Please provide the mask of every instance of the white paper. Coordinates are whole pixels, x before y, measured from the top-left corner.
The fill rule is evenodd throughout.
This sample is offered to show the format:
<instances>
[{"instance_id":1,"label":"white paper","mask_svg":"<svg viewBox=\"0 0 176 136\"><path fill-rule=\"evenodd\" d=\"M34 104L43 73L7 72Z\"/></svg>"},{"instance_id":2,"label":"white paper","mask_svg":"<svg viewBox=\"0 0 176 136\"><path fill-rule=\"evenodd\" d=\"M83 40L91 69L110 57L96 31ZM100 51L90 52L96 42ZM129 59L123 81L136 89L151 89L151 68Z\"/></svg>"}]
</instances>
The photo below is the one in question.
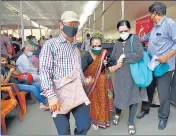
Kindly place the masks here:
<instances>
[{"instance_id":1,"label":"white paper","mask_svg":"<svg viewBox=\"0 0 176 136\"><path fill-rule=\"evenodd\" d=\"M53 118L56 118L57 116L57 112L53 112L52 115Z\"/></svg>"},{"instance_id":2,"label":"white paper","mask_svg":"<svg viewBox=\"0 0 176 136\"><path fill-rule=\"evenodd\" d=\"M148 65L149 69L153 71L155 70L155 69L160 63L161 62L155 60L159 57L155 56L154 56Z\"/></svg>"}]
</instances>

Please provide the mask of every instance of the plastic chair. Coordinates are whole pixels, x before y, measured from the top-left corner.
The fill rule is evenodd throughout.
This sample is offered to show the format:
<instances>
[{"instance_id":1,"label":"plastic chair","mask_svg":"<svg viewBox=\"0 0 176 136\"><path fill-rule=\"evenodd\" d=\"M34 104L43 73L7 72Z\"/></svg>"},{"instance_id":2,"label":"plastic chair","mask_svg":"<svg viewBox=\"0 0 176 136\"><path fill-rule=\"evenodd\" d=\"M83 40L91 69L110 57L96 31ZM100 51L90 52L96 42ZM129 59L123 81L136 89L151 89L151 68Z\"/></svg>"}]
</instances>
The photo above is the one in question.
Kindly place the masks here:
<instances>
[{"instance_id":1,"label":"plastic chair","mask_svg":"<svg viewBox=\"0 0 176 136\"><path fill-rule=\"evenodd\" d=\"M1 84L1 87L8 86L15 88L14 89L14 95L17 96L19 103L20 106L22 111L23 115L26 115L27 114L27 110L26 97L25 99L27 92L21 91L23 92L19 92L18 88L17 88L16 84L12 83L7 83L9 84ZM32 98L34 102L36 102L36 98L35 100L31 93L30 92Z\"/></svg>"},{"instance_id":2,"label":"plastic chair","mask_svg":"<svg viewBox=\"0 0 176 136\"><path fill-rule=\"evenodd\" d=\"M17 107L18 113L19 118L22 123L23 121L23 119L20 107L17 100L16 99L11 87L9 86L5 86L7 87L1 87L1 91L5 91L9 93L10 99L6 100L1 100L1 125L3 134L4 136L7 132L7 130L5 120L5 116L9 113L15 108Z\"/></svg>"}]
</instances>

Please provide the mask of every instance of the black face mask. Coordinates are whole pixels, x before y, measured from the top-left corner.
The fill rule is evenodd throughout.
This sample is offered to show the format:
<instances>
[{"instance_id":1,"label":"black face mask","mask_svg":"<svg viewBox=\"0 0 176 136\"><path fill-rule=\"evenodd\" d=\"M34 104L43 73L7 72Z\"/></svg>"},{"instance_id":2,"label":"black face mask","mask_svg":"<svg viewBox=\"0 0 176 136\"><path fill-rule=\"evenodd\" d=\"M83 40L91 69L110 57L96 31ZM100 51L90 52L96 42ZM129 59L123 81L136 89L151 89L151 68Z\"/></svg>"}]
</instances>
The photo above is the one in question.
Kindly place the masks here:
<instances>
[{"instance_id":1,"label":"black face mask","mask_svg":"<svg viewBox=\"0 0 176 136\"><path fill-rule=\"evenodd\" d=\"M9 63L1 63L1 67L5 68L6 66L7 68L7 64Z\"/></svg>"},{"instance_id":2,"label":"black face mask","mask_svg":"<svg viewBox=\"0 0 176 136\"><path fill-rule=\"evenodd\" d=\"M78 28L77 27L69 26L64 25L63 30L62 30L67 36L71 38L75 36L77 34Z\"/></svg>"}]
</instances>

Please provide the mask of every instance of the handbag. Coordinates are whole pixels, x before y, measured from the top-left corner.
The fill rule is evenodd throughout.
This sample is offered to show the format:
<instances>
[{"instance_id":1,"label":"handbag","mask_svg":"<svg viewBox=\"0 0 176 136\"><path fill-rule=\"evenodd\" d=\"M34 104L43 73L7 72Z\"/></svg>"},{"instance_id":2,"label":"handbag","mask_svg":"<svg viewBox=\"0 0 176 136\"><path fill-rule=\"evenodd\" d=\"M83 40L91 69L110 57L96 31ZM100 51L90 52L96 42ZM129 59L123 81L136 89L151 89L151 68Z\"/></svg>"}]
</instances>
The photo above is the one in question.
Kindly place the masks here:
<instances>
[{"instance_id":1,"label":"handbag","mask_svg":"<svg viewBox=\"0 0 176 136\"><path fill-rule=\"evenodd\" d=\"M62 78L55 80L53 80L54 84L54 90L60 103L60 110L53 113L56 114L66 114L76 107L84 103L87 105L91 103L90 102L83 88L81 80L80 69L80 65L78 55L79 52L77 48L75 50L75 55L74 57L76 62L74 67L73 71L68 74L68 75ZM53 116L55 116L54 114Z\"/></svg>"},{"instance_id":2,"label":"handbag","mask_svg":"<svg viewBox=\"0 0 176 136\"><path fill-rule=\"evenodd\" d=\"M153 79L152 71L148 68L148 64L150 61L149 55L143 50L143 56L142 60L138 61L140 62L130 64L130 68L132 77L135 83L138 87L145 88L150 85ZM134 46L133 44L134 38L133 34L130 38L131 53L134 54Z\"/></svg>"},{"instance_id":3,"label":"handbag","mask_svg":"<svg viewBox=\"0 0 176 136\"><path fill-rule=\"evenodd\" d=\"M155 77L159 77L163 75L167 72L169 71L170 67L168 63L166 62L165 64L161 64L161 63L156 67L154 71L154 75Z\"/></svg>"}]
</instances>

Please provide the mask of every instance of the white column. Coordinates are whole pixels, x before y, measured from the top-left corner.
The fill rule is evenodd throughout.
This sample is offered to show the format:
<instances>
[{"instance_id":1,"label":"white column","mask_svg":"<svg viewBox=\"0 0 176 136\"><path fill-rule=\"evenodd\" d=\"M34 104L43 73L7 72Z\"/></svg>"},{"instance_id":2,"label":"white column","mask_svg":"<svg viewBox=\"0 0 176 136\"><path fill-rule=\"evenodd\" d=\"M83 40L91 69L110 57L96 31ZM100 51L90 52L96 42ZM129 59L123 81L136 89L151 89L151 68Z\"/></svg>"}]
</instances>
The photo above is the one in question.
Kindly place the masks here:
<instances>
[{"instance_id":1,"label":"white column","mask_svg":"<svg viewBox=\"0 0 176 136\"><path fill-rule=\"evenodd\" d=\"M18 31L19 37L21 37L20 30L19 26L21 25L18 25Z\"/></svg>"},{"instance_id":2,"label":"white column","mask_svg":"<svg viewBox=\"0 0 176 136\"><path fill-rule=\"evenodd\" d=\"M23 15L23 6L22 8L23 4L22 6L22 1L20 1L20 5L21 17L21 34L22 42L22 46L24 46L24 28Z\"/></svg>"},{"instance_id":3,"label":"white column","mask_svg":"<svg viewBox=\"0 0 176 136\"><path fill-rule=\"evenodd\" d=\"M40 36L40 39L42 37L41 28L39 23Z\"/></svg>"},{"instance_id":4,"label":"white column","mask_svg":"<svg viewBox=\"0 0 176 136\"><path fill-rule=\"evenodd\" d=\"M95 8L94 15L94 20L93 27L93 31L95 31L95 19L96 15L95 17L96 13L95 14L96 10Z\"/></svg>"},{"instance_id":5,"label":"white column","mask_svg":"<svg viewBox=\"0 0 176 136\"><path fill-rule=\"evenodd\" d=\"M32 23L30 19L30 28L32 25ZM31 36L32 34L32 27L31 29Z\"/></svg>"},{"instance_id":6,"label":"white column","mask_svg":"<svg viewBox=\"0 0 176 136\"><path fill-rule=\"evenodd\" d=\"M0 24L0 34L1 36L2 28L2 21Z\"/></svg>"},{"instance_id":7,"label":"white column","mask_svg":"<svg viewBox=\"0 0 176 136\"><path fill-rule=\"evenodd\" d=\"M91 27L90 29L91 25L90 27L91 23L91 16L89 16L89 34L90 32Z\"/></svg>"},{"instance_id":8,"label":"white column","mask_svg":"<svg viewBox=\"0 0 176 136\"><path fill-rule=\"evenodd\" d=\"M121 0L121 20L125 19L124 18L124 2L125 4L124 0Z\"/></svg>"},{"instance_id":9,"label":"white column","mask_svg":"<svg viewBox=\"0 0 176 136\"><path fill-rule=\"evenodd\" d=\"M82 42L83 44L84 37L83 26L82 29Z\"/></svg>"},{"instance_id":10,"label":"white column","mask_svg":"<svg viewBox=\"0 0 176 136\"><path fill-rule=\"evenodd\" d=\"M82 28L83 34L83 41L84 39L84 33L85 23Z\"/></svg>"},{"instance_id":11,"label":"white column","mask_svg":"<svg viewBox=\"0 0 176 136\"><path fill-rule=\"evenodd\" d=\"M102 19L102 32L104 36L104 14L103 14ZM103 1L102 5L103 3L102 7L103 6L102 10L102 14L104 11L104 1Z\"/></svg>"}]
</instances>

